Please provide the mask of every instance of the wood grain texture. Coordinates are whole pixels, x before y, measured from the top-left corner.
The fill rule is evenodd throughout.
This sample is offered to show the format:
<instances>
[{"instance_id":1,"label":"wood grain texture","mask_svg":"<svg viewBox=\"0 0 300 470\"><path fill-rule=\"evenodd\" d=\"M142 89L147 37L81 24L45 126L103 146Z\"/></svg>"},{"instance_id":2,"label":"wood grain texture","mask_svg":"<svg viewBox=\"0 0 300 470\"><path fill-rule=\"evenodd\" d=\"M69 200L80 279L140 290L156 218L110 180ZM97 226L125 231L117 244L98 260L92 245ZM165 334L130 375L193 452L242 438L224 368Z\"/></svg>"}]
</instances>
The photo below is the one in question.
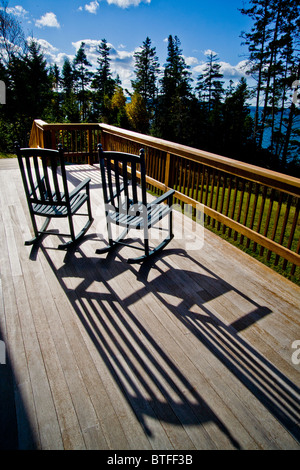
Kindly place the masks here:
<instances>
[{"instance_id":1,"label":"wood grain texture","mask_svg":"<svg viewBox=\"0 0 300 470\"><path fill-rule=\"evenodd\" d=\"M103 221L103 205L99 166L73 165L68 166L68 180L74 186L87 177L91 177L92 210L95 220L90 230L75 251L66 253L56 249L60 241L56 236L48 236L35 248L24 246L25 239L30 236L31 228L18 167L0 162L1 249L0 256L0 337L5 343L11 366L11 377L4 389L15 409L14 428L9 431L16 447L22 449L144 449L157 450L230 449L300 449L299 407L300 366L292 363L292 342L300 337L300 288L205 229L203 247L191 250L186 237L195 235L195 224L178 212L174 212L174 227L184 227L184 240L177 235L167 248L150 264L130 266L125 261L134 253L131 247L123 247L108 255L96 255L95 250L106 243ZM64 231L63 219L59 227Z\"/></svg>"}]
</instances>

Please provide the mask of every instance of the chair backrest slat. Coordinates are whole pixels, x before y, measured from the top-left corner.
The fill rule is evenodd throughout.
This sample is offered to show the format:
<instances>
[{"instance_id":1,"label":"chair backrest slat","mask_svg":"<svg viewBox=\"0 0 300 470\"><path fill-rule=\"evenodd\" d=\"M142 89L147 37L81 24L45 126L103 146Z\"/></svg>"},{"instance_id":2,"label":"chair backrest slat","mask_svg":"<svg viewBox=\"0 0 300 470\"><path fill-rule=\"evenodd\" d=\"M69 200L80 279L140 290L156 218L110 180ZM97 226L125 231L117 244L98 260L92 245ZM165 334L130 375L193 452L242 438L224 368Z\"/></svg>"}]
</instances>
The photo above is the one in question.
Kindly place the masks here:
<instances>
[{"instance_id":1,"label":"chair backrest slat","mask_svg":"<svg viewBox=\"0 0 300 470\"><path fill-rule=\"evenodd\" d=\"M53 150L29 148L21 149L17 145L16 149L24 187L28 201L32 204L53 205L57 204L67 206L69 202L66 175L62 148L58 151Z\"/></svg>"},{"instance_id":2,"label":"chair backrest slat","mask_svg":"<svg viewBox=\"0 0 300 470\"><path fill-rule=\"evenodd\" d=\"M55 192L55 197L57 202L61 202L61 191L58 180L58 166L56 156L52 156L51 159L51 166L52 178L54 186ZM65 192L65 188L64 191L62 192Z\"/></svg>"},{"instance_id":3,"label":"chair backrest slat","mask_svg":"<svg viewBox=\"0 0 300 470\"><path fill-rule=\"evenodd\" d=\"M99 143L98 150L103 187L104 203L108 202L114 206L117 211L128 209L130 204L138 202L138 182L140 179L142 194L142 203L146 206L146 186L145 169L144 152L142 149L139 156L121 152L104 151ZM140 175L137 174L138 166L140 169Z\"/></svg>"},{"instance_id":4,"label":"chair backrest slat","mask_svg":"<svg viewBox=\"0 0 300 470\"><path fill-rule=\"evenodd\" d=\"M112 172L112 166L111 161L109 158L107 161L107 166L108 182L109 196L111 204L115 205L114 204L114 194L113 189Z\"/></svg>"},{"instance_id":5,"label":"chair backrest slat","mask_svg":"<svg viewBox=\"0 0 300 470\"><path fill-rule=\"evenodd\" d=\"M25 156L26 168L26 172L24 166L23 167L23 172L22 177L23 175L23 180L26 184L28 197L33 197L34 199L38 199L38 196L36 190L36 181L34 181L32 173L32 169L31 160L29 156Z\"/></svg>"},{"instance_id":6,"label":"chair backrest slat","mask_svg":"<svg viewBox=\"0 0 300 470\"><path fill-rule=\"evenodd\" d=\"M115 177L116 193L116 197L118 201L121 196L122 186L122 183L120 177L120 162L118 161L116 161L114 171L115 169Z\"/></svg>"},{"instance_id":7,"label":"chair backrest slat","mask_svg":"<svg viewBox=\"0 0 300 470\"><path fill-rule=\"evenodd\" d=\"M43 199L48 198L51 202L53 201L52 194L51 185L49 179L48 171L47 167L47 163L45 159L42 159L43 170L44 182L44 192Z\"/></svg>"},{"instance_id":8,"label":"chair backrest slat","mask_svg":"<svg viewBox=\"0 0 300 470\"><path fill-rule=\"evenodd\" d=\"M134 161L132 161L131 166L132 188L133 196L133 202L135 205L138 201L137 192L137 178L136 169L137 171L136 162Z\"/></svg>"},{"instance_id":9,"label":"chair backrest slat","mask_svg":"<svg viewBox=\"0 0 300 470\"><path fill-rule=\"evenodd\" d=\"M124 159L122 163L123 182L124 188L124 193L126 205L126 208L128 208L129 204L129 193L128 180L127 167L127 163L128 163L127 159Z\"/></svg>"}]
</instances>

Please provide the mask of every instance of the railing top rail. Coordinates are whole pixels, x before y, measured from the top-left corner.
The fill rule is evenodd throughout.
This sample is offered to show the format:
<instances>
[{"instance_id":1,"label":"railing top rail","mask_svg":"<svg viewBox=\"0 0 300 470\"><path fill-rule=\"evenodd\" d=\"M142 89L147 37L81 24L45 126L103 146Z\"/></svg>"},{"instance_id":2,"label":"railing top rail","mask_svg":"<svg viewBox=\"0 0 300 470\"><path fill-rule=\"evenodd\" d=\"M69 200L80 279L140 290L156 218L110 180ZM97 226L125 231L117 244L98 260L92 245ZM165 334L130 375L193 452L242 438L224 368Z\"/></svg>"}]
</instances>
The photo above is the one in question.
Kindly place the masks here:
<instances>
[{"instance_id":1,"label":"railing top rail","mask_svg":"<svg viewBox=\"0 0 300 470\"><path fill-rule=\"evenodd\" d=\"M229 173L238 176L273 187L273 188L280 189L296 196L300 196L300 179L298 178L239 161L205 151L150 136L137 133L132 131L126 130L109 125L100 123L99 125L102 130L116 136L123 137L143 145L148 145L171 154L190 159Z\"/></svg>"},{"instance_id":2,"label":"railing top rail","mask_svg":"<svg viewBox=\"0 0 300 470\"><path fill-rule=\"evenodd\" d=\"M296 196L300 196L300 179L292 176L287 175L233 159L183 145L151 136L142 134L103 123L53 123L49 124L41 120L35 120L36 126L43 130L94 129L100 128L103 132L116 136L144 145L152 147L170 154L189 159L228 173L237 176L281 190Z\"/></svg>"},{"instance_id":3,"label":"railing top rail","mask_svg":"<svg viewBox=\"0 0 300 470\"><path fill-rule=\"evenodd\" d=\"M34 121L37 127L38 127L43 130L60 130L75 129L73 130L80 129L99 129L99 123L47 123L44 121L38 119Z\"/></svg>"}]
</instances>

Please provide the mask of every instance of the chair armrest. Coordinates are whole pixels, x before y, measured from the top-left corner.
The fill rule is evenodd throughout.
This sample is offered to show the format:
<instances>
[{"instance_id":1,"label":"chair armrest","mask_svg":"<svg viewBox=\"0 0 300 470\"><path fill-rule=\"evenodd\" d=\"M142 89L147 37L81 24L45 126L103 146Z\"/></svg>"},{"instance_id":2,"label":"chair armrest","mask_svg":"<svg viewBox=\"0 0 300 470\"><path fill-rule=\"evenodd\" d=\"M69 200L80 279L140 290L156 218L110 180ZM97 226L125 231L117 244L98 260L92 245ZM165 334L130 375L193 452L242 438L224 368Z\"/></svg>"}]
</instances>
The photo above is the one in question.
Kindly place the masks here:
<instances>
[{"instance_id":1,"label":"chair armrest","mask_svg":"<svg viewBox=\"0 0 300 470\"><path fill-rule=\"evenodd\" d=\"M159 204L165 200L169 198L171 199L173 195L175 192L175 190L171 189L157 198L153 201L148 204L147 203L147 207L152 206L150 205L155 205Z\"/></svg>"},{"instance_id":2,"label":"chair armrest","mask_svg":"<svg viewBox=\"0 0 300 470\"><path fill-rule=\"evenodd\" d=\"M82 181L79 185L74 188L69 195L69 197L70 199L74 197L76 195L83 189L88 186L91 180L91 178L86 178L86 179Z\"/></svg>"}]
</instances>

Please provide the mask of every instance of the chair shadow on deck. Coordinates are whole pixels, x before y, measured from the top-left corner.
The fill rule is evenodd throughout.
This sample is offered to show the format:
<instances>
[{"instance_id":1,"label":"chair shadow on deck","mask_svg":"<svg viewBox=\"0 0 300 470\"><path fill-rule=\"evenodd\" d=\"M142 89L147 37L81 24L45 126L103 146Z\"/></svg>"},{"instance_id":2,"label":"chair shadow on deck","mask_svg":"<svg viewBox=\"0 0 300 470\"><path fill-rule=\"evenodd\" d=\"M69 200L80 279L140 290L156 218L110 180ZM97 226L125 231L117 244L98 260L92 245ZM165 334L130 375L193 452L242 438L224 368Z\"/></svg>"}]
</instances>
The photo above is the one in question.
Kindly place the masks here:
<instances>
[{"instance_id":1,"label":"chair shadow on deck","mask_svg":"<svg viewBox=\"0 0 300 470\"><path fill-rule=\"evenodd\" d=\"M162 343L147 330L147 318L133 305L150 293L161 306L165 307L179 324L227 368L270 412L299 442L300 436L297 420L299 416L299 404L296 397L299 389L237 334L239 330L272 312L250 299L190 257L188 262L195 263L196 271L178 270L169 263L168 256L189 256L184 250L167 249L157 257L168 268L168 272L162 272L152 281L148 281L149 268L160 270L157 263L153 267L151 262L143 264L138 271L126 263L117 251L104 258L86 257L80 246L66 254L63 265L57 269L51 259L51 255L45 247L40 247L85 329L114 379L129 403L147 435L151 436L152 432L147 421L148 417L174 425L202 427L205 423L215 423L230 447L241 448L240 443L201 395L201 390L193 385L193 380L184 373L167 353ZM205 305L209 294L211 299L233 290L251 304L254 309L236 324L226 325ZM139 283L136 291L124 298L117 289L112 287L112 281L126 270L131 270ZM178 302L176 306L167 301L169 295L174 296L174 291L170 286L171 279L174 283L179 274L181 282L196 283L200 288L192 299L189 290L177 289ZM69 277L83 279L75 289L68 289L66 281ZM101 282L106 293L97 292L92 286L94 282ZM195 302L203 313L190 312ZM206 435L211 448L217 447L211 437ZM208 282L211 288L209 293L205 288ZM92 233L86 238L94 238ZM201 428L205 435L207 431Z\"/></svg>"}]
</instances>

